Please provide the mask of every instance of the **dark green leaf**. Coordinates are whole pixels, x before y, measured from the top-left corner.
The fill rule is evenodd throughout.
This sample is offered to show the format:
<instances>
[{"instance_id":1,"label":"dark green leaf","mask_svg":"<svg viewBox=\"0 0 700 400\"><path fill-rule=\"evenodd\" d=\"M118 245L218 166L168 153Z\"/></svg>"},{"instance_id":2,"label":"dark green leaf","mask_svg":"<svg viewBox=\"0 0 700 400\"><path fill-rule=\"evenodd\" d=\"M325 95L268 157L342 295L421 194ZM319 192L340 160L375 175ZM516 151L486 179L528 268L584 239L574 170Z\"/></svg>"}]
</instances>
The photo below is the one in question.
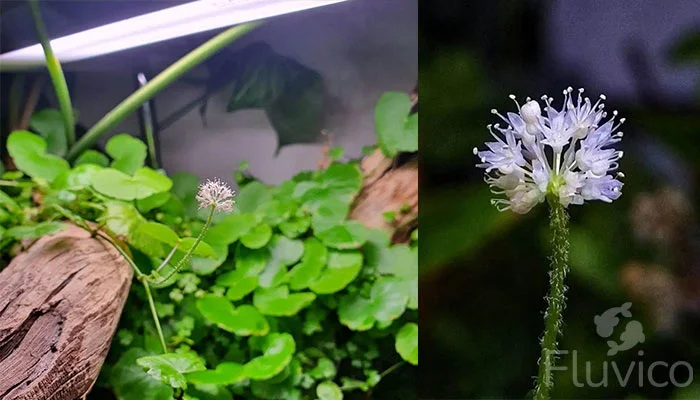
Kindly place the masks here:
<instances>
[{"instance_id":1,"label":"dark green leaf","mask_svg":"<svg viewBox=\"0 0 700 400\"><path fill-rule=\"evenodd\" d=\"M144 166L144 162L147 154L147 147L143 142L127 134L119 134L110 138L105 147L106 153L111 156L114 160L111 165L112 168L130 175L137 171L140 168Z\"/></svg>"},{"instance_id":2,"label":"dark green leaf","mask_svg":"<svg viewBox=\"0 0 700 400\"><path fill-rule=\"evenodd\" d=\"M58 156L63 157L67 151L67 141L65 132L65 128L61 111L56 109L44 109L33 114L28 125L33 131L41 136L46 140L47 148L47 152Z\"/></svg>"},{"instance_id":3,"label":"dark green leaf","mask_svg":"<svg viewBox=\"0 0 700 400\"><path fill-rule=\"evenodd\" d=\"M98 151L92 150L87 150L79 155L74 164L76 166L88 164L96 165L101 167L105 167L109 166L109 160L107 156L102 153Z\"/></svg>"}]
</instances>

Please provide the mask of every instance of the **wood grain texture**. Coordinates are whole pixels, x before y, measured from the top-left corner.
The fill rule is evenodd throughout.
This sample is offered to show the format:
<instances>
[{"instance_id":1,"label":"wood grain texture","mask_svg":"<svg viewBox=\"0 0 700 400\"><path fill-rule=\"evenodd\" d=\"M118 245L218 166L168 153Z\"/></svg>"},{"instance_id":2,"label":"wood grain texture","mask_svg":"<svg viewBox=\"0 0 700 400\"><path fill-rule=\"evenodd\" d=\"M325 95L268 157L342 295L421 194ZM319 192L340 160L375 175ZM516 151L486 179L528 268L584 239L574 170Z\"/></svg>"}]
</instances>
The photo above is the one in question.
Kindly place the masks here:
<instances>
[{"instance_id":1,"label":"wood grain texture","mask_svg":"<svg viewBox=\"0 0 700 400\"><path fill-rule=\"evenodd\" d=\"M414 158L397 168L395 161L384 156L378 149L374 153L364 158L361 163L361 168L364 176L363 185L351 208L349 218L361 222L368 227L386 230L392 233L392 240L395 244L408 241L410 232L417 225L418 205L418 161ZM395 220L391 222L384 218L383 213L395 211Z\"/></svg>"},{"instance_id":2,"label":"wood grain texture","mask_svg":"<svg viewBox=\"0 0 700 400\"><path fill-rule=\"evenodd\" d=\"M109 243L97 238L92 238L88 232L71 225L68 230L39 239L25 252L18 255L0 274L0 400L71 400L83 398L93 385L106 356L130 288L133 273L129 265Z\"/></svg>"}]
</instances>

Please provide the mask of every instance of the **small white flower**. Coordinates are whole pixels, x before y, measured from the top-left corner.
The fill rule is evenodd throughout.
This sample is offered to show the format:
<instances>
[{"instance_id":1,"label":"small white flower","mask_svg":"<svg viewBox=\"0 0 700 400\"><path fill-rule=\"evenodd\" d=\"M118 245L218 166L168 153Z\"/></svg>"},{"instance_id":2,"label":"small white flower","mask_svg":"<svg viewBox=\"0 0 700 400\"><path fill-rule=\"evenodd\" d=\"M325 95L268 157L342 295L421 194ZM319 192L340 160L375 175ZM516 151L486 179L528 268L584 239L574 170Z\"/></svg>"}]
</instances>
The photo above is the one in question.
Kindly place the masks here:
<instances>
[{"instance_id":1,"label":"small white flower","mask_svg":"<svg viewBox=\"0 0 700 400\"><path fill-rule=\"evenodd\" d=\"M228 185L217 178L213 179L214 180L209 179L204 183L200 185L196 199L199 203L199 209L215 206L215 211L219 212L220 211L231 212L234 202L232 198L235 194Z\"/></svg>"},{"instance_id":2,"label":"small white flower","mask_svg":"<svg viewBox=\"0 0 700 400\"><path fill-rule=\"evenodd\" d=\"M485 180L495 194L505 195L505 198L495 199L491 201L501 211L509 209L517 213L527 213L549 195L555 198L566 207L570 204L582 204L586 200L598 200L610 202L620 196L623 183L617 179L624 176L620 173L614 176L607 174L618 169L623 152L610 147L621 140L623 133L617 131L624 119L615 124L616 110L610 119L599 125L607 115L604 110L604 94L592 105L589 98L582 96L584 90L579 88L577 102L573 101L572 88L564 90L564 102L560 111L552 106L553 97L543 96L545 116L538 101L528 98L521 108L514 95L510 96L518 108L518 114L510 112L504 116L496 110L491 111L507 124L504 128L498 124L486 126L496 141L486 143L487 151L473 150L482 162L476 165L486 170Z\"/></svg>"}]
</instances>

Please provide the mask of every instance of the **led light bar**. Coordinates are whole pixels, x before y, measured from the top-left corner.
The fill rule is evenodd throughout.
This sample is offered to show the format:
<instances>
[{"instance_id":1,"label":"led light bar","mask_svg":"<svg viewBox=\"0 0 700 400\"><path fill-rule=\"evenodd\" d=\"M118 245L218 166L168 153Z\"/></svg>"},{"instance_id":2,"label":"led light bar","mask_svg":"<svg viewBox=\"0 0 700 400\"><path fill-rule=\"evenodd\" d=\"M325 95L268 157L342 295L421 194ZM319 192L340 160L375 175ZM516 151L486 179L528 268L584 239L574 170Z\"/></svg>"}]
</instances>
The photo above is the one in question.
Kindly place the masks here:
<instances>
[{"instance_id":1,"label":"led light bar","mask_svg":"<svg viewBox=\"0 0 700 400\"><path fill-rule=\"evenodd\" d=\"M347 1L348 0L200 0L127 19L51 40L52 49L61 63L77 61L192 34L234 25ZM37 44L0 55L0 70L15 70L35 66L45 65L45 60L41 45Z\"/></svg>"}]
</instances>

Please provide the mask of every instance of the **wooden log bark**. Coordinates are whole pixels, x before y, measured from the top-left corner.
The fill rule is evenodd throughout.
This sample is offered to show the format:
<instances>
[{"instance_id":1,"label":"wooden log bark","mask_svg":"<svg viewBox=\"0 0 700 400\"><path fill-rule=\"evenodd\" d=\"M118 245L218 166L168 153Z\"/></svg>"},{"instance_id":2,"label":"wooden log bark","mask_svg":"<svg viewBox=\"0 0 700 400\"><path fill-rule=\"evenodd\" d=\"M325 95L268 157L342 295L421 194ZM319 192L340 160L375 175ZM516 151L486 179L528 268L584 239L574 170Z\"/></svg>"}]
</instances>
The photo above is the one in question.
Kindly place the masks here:
<instances>
[{"instance_id":1,"label":"wooden log bark","mask_svg":"<svg viewBox=\"0 0 700 400\"><path fill-rule=\"evenodd\" d=\"M403 153L392 159L385 156L378 148L371 154L362 159L360 166L364 177L362 189L354 201L349 215L350 219L361 222L368 227L382 229L392 233L392 243L402 243L410 241L410 233L418 224L418 185L419 175L417 155ZM410 94L412 105L411 114L418 112L418 86ZM395 217L392 222L383 216L387 212L395 212Z\"/></svg>"},{"instance_id":2,"label":"wooden log bark","mask_svg":"<svg viewBox=\"0 0 700 400\"><path fill-rule=\"evenodd\" d=\"M417 226L418 204L418 160L414 158L402 165L398 166L396 160L385 157L380 150L376 150L374 153L364 158L361 163L361 169L364 175L363 186L352 206L349 218L361 222L368 227L386 230L392 233L392 242L399 243L408 241L410 231ZM395 217L393 221L389 221L382 215L386 212L395 212Z\"/></svg>"},{"instance_id":3,"label":"wooden log bark","mask_svg":"<svg viewBox=\"0 0 700 400\"><path fill-rule=\"evenodd\" d=\"M13 259L9 266L0 272L0 400L71 400L84 398L94 384L107 353L129 291L133 273L129 265L111 245L99 238L93 238L84 230L71 225L68 230L39 239L27 250Z\"/></svg>"}]
</instances>

